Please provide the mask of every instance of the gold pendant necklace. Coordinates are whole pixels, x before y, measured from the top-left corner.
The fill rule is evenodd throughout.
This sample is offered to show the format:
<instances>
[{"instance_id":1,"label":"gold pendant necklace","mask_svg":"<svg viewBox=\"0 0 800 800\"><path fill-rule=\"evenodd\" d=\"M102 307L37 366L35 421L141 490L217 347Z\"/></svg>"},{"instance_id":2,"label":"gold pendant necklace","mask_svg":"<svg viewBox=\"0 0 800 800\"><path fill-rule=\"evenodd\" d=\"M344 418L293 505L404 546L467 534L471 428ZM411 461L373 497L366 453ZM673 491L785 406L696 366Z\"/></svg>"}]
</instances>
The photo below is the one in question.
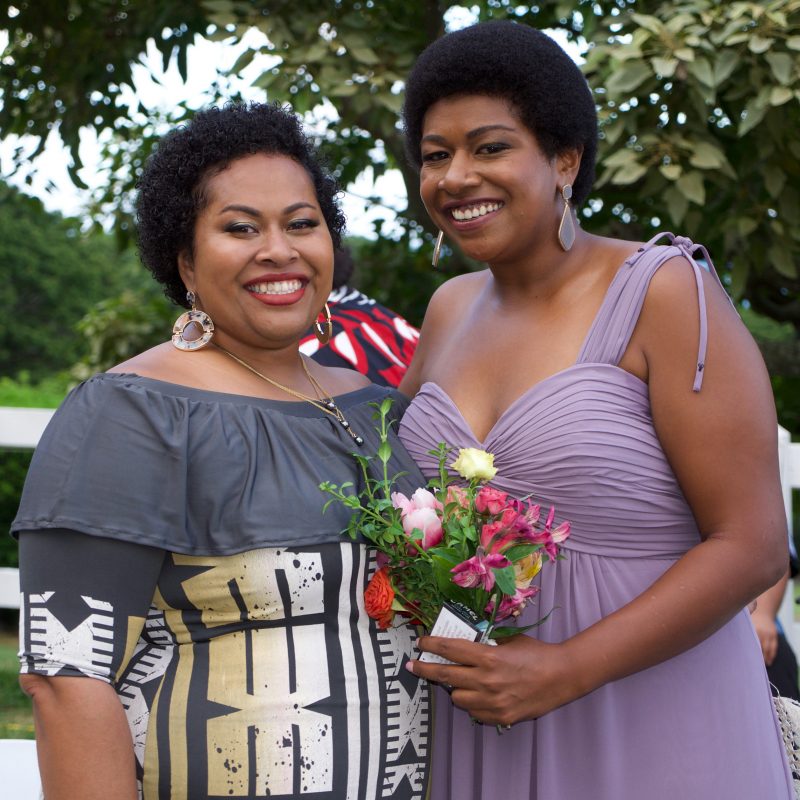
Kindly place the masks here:
<instances>
[{"instance_id":1,"label":"gold pendant necklace","mask_svg":"<svg viewBox=\"0 0 800 800\"><path fill-rule=\"evenodd\" d=\"M309 397L298 391L286 386L263 374L246 362L214 341L216 347L242 366L269 384L294 397L310 404L322 412L336 419L344 430L348 433L357 445L361 446L364 442L363 438L353 431L349 423L335 403L332 396L325 392L319 383L311 374L304 360L301 355L301 365L310 384L317 395L317 399Z\"/></svg>"}]
</instances>

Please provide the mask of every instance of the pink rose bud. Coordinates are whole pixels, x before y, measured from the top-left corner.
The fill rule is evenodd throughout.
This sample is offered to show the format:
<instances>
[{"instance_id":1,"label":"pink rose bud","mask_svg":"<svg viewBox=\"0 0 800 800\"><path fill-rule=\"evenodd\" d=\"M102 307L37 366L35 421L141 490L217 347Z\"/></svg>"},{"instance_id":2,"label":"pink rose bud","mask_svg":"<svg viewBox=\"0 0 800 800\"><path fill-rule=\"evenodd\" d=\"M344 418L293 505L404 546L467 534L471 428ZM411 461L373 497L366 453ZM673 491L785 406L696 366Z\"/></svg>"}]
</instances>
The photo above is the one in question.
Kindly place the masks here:
<instances>
[{"instance_id":1,"label":"pink rose bud","mask_svg":"<svg viewBox=\"0 0 800 800\"><path fill-rule=\"evenodd\" d=\"M484 514L496 515L501 513L507 505L508 497L507 493L488 486L483 486L478 492L475 498L475 506L478 512Z\"/></svg>"}]
</instances>

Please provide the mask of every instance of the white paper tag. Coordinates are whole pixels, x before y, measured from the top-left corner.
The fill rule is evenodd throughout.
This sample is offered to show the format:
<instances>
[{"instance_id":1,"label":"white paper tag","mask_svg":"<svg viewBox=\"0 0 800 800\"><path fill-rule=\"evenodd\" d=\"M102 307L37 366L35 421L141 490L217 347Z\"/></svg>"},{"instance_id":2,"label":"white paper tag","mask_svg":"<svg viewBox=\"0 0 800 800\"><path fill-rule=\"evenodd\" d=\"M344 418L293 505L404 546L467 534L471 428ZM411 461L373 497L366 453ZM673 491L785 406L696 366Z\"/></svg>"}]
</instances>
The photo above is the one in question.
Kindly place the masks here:
<instances>
[{"instance_id":1,"label":"white paper tag","mask_svg":"<svg viewBox=\"0 0 800 800\"><path fill-rule=\"evenodd\" d=\"M431 636L461 639L477 642L484 640L484 632L474 624L469 621L450 605L446 604L442 608L430 632ZM455 663L438 655L428 652L422 652L418 660L425 663L452 664Z\"/></svg>"}]
</instances>

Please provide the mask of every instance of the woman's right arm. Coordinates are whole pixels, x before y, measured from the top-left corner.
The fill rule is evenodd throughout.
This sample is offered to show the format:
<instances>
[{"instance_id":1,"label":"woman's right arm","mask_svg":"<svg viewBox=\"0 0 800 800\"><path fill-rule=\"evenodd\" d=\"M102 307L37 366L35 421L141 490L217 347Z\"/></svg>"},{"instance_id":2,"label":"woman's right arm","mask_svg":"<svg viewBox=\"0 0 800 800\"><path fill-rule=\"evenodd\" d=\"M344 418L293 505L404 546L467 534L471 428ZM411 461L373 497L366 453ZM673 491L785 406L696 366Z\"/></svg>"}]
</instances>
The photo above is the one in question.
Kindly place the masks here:
<instances>
[{"instance_id":1,"label":"woman's right arm","mask_svg":"<svg viewBox=\"0 0 800 800\"><path fill-rule=\"evenodd\" d=\"M20 537L20 574L23 599L20 631L21 687L32 698L40 771L46 800L134 800L137 796L136 766L132 739L125 712L113 685L132 655L132 646L140 636L153 597L165 552L155 548L91 536L67 530L21 532Z\"/></svg>"}]
</instances>

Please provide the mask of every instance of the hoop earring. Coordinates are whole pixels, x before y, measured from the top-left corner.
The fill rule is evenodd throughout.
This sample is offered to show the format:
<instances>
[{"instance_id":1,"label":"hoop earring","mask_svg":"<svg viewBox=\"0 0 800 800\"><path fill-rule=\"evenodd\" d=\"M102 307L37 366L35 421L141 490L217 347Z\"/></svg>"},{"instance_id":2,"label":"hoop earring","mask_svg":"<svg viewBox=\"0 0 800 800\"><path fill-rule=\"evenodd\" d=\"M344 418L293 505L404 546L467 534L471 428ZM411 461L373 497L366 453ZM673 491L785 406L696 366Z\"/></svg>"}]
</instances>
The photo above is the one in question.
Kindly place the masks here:
<instances>
[{"instance_id":1,"label":"hoop earring","mask_svg":"<svg viewBox=\"0 0 800 800\"><path fill-rule=\"evenodd\" d=\"M180 315L173 326L172 343L175 348L187 352L197 350L206 346L212 339L214 332L214 325L209 315L195 307L196 296L193 291L187 291L187 301L192 305L192 309ZM185 334L188 329L193 327L198 326L202 329L201 335L194 339L186 339Z\"/></svg>"},{"instance_id":2,"label":"hoop earring","mask_svg":"<svg viewBox=\"0 0 800 800\"><path fill-rule=\"evenodd\" d=\"M333 328L330 311L327 303L325 303L323 311L325 316L324 322L315 321L313 327L314 335L322 346L328 343L331 337Z\"/></svg>"},{"instance_id":3,"label":"hoop earring","mask_svg":"<svg viewBox=\"0 0 800 800\"><path fill-rule=\"evenodd\" d=\"M433 269L437 269L438 267L440 256L444 238L444 234L442 230L439 230L434 249L432 259L431 265Z\"/></svg>"},{"instance_id":4,"label":"hoop earring","mask_svg":"<svg viewBox=\"0 0 800 800\"><path fill-rule=\"evenodd\" d=\"M561 194L564 201L564 208L558 230L558 238L560 245L564 251L569 251L575 242L576 236L575 223L571 211L570 200L572 196L572 188L570 184L565 184L561 190Z\"/></svg>"}]
</instances>

